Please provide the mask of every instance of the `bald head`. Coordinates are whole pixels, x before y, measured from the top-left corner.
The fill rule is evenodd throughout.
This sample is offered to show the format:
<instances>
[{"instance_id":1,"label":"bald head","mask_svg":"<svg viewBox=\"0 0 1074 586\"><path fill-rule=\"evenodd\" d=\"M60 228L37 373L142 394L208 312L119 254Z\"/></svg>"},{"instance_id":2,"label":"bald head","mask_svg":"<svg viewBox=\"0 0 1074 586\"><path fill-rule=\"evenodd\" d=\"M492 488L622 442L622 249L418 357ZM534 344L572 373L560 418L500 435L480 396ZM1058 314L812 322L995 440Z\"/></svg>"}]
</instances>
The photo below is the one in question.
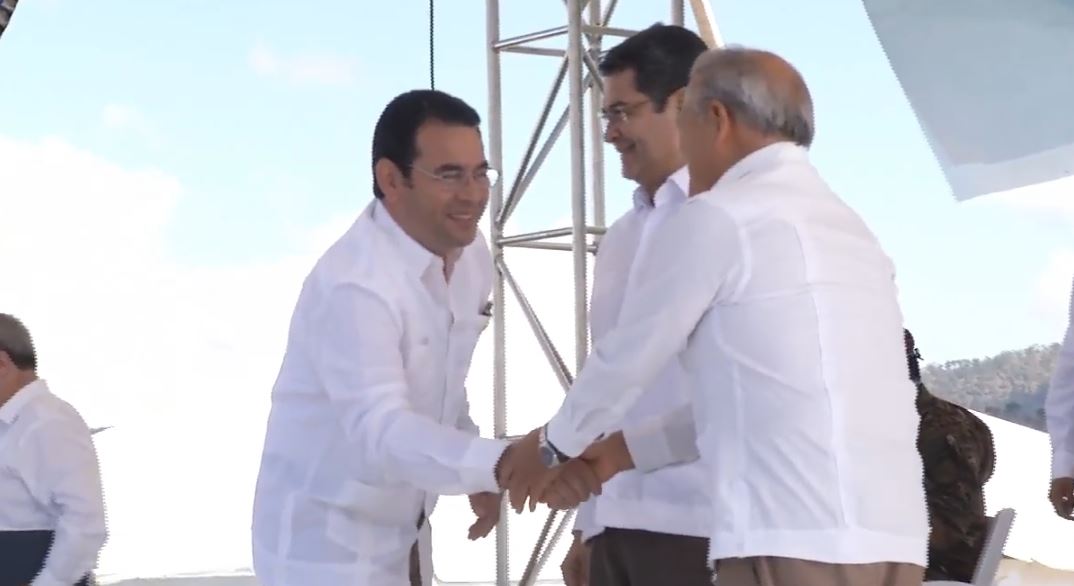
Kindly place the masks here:
<instances>
[{"instance_id":1,"label":"bald head","mask_svg":"<svg viewBox=\"0 0 1074 586\"><path fill-rule=\"evenodd\" d=\"M696 60L692 70L690 84L695 107L703 108L712 101L719 101L741 123L764 135L780 137L804 147L810 147L814 138L813 107L809 91L800 73L784 59L770 52L737 47L708 50Z\"/></svg>"}]
</instances>

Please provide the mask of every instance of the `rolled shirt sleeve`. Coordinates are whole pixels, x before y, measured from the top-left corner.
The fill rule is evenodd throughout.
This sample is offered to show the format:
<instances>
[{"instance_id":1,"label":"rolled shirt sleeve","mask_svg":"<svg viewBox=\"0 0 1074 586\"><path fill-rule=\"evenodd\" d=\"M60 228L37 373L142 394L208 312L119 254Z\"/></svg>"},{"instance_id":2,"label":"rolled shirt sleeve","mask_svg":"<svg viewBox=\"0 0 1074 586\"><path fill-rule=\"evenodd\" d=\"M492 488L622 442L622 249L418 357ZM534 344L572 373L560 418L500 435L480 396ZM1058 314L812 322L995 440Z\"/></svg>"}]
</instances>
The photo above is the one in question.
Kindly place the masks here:
<instances>
[{"instance_id":1,"label":"rolled shirt sleeve","mask_svg":"<svg viewBox=\"0 0 1074 586\"><path fill-rule=\"evenodd\" d=\"M644 388L685 345L690 334L741 266L742 245L737 226L726 212L714 204L702 200L704 195L689 200L671 213L651 233L649 244L641 255L632 280L627 286L617 325L596 344L561 407L548 424L547 438L556 448L569 456L577 456L593 441L619 424L626 412L643 393Z\"/></svg>"},{"instance_id":2,"label":"rolled shirt sleeve","mask_svg":"<svg viewBox=\"0 0 1074 586\"><path fill-rule=\"evenodd\" d=\"M406 482L422 490L444 495L468 494L499 491L494 469L509 442L486 439L438 422L413 410L408 399L408 387L402 354L403 331L387 303L375 293L356 283L339 284L328 293L325 304L314 318L313 328L318 331L312 357L319 377L332 403L337 406L347 439L361 450L364 461L374 463L389 478Z\"/></svg>"}]
</instances>

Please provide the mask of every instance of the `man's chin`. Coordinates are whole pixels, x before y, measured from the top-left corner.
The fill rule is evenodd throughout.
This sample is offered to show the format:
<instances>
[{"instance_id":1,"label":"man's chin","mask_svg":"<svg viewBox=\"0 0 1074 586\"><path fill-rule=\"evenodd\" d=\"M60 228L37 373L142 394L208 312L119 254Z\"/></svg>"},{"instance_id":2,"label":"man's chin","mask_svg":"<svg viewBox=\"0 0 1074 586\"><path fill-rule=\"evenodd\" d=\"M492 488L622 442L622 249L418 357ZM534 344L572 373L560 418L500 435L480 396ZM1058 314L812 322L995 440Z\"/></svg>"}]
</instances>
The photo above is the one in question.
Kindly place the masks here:
<instances>
[{"instance_id":1,"label":"man's chin","mask_svg":"<svg viewBox=\"0 0 1074 586\"><path fill-rule=\"evenodd\" d=\"M451 235L452 239L457 247L462 248L469 246L476 240L478 233L476 225L473 230L454 231Z\"/></svg>"}]
</instances>

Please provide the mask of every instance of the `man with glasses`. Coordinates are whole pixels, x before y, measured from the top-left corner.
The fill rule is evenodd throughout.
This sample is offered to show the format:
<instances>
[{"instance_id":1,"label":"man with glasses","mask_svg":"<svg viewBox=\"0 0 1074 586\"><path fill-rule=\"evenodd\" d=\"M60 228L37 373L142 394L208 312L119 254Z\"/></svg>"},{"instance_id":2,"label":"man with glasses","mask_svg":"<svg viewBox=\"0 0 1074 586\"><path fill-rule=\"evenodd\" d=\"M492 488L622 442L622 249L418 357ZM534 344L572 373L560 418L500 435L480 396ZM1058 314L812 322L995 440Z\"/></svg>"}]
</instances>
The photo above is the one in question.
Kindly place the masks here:
<instances>
[{"instance_id":1,"label":"man with glasses","mask_svg":"<svg viewBox=\"0 0 1074 586\"><path fill-rule=\"evenodd\" d=\"M708 519L711 514L706 480L699 461L686 377L678 360L671 360L620 423L620 430L600 445L631 462L630 469L608 480L601 492L579 506L573 544L561 566L566 586L621 586L659 584L666 586L708 585L711 579L707 566ZM606 123L605 139L620 155L623 176L637 184L630 209L607 230L595 260L590 329L595 345L614 327L636 257L653 225L669 210L687 200L689 177L679 147L677 116L693 62L707 47L698 35L683 27L656 24L627 39L609 51L598 66L603 78L603 113ZM567 480L572 470L581 470L581 462L573 462L560 480Z\"/></svg>"},{"instance_id":2,"label":"man with glasses","mask_svg":"<svg viewBox=\"0 0 1074 586\"><path fill-rule=\"evenodd\" d=\"M477 228L498 173L486 162L477 113L463 101L439 91L423 90L404 93L388 104L375 127L372 150L374 199L348 231L323 255L305 282L292 318L286 354L274 389L253 513L254 566L260 585L428 585L432 584L429 517L439 494L469 494L477 520L470 529L471 540L487 535L498 521L500 496L495 469L508 443L478 437L463 386L475 344L489 319L488 300L493 279L491 256Z\"/></svg>"},{"instance_id":3,"label":"man with glasses","mask_svg":"<svg viewBox=\"0 0 1074 586\"><path fill-rule=\"evenodd\" d=\"M584 457L595 441L615 428L671 360L680 359L687 373L712 512L707 518L717 586L829 586L833 584L921 585L924 574L929 530L920 457L916 448L918 422L901 336L902 324L892 262L860 217L830 190L808 158L814 134L812 97L800 73L785 60L769 52L741 47L709 50L695 60L679 116L680 147L690 171L689 199L670 210L650 232L634 264L614 326L597 343L557 412L548 422L514 444L499 473L516 509L533 497L552 503L545 491L550 470L568 466L570 457Z\"/></svg>"}]
</instances>

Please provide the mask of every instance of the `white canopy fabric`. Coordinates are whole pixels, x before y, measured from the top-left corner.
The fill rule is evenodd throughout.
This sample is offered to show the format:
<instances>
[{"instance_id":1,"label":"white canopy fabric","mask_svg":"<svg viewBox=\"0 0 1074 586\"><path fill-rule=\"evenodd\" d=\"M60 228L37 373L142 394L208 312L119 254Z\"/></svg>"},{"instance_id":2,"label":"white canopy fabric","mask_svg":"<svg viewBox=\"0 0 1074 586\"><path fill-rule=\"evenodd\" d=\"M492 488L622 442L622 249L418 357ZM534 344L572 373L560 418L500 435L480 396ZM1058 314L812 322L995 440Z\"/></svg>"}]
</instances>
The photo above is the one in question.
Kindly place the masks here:
<instances>
[{"instance_id":1,"label":"white canopy fabric","mask_svg":"<svg viewBox=\"0 0 1074 586\"><path fill-rule=\"evenodd\" d=\"M862 0L873 28L952 188L958 201L1074 176L1074 1L1058 0Z\"/></svg>"},{"instance_id":2,"label":"white canopy fabric","mask_svg":"<svg viewBox=\"0 0 1074 586\"><path fill-rule=\"evenodd\" d=\"M994 514L1000 509L1009 507L1016 509L1016 517L1004 550L1007 556L1027 562L1035 562L1059 570L1074 571L1074 555L1070 552L1074 546L1074 521L1064 520L1055 514L1047 497L1050 480L1050 443L1045 433L981 413L976 413L989 427L993 434L996 453L996 466L992 478L985 488L987 514Z\"/></svg>"}]
</instances>

